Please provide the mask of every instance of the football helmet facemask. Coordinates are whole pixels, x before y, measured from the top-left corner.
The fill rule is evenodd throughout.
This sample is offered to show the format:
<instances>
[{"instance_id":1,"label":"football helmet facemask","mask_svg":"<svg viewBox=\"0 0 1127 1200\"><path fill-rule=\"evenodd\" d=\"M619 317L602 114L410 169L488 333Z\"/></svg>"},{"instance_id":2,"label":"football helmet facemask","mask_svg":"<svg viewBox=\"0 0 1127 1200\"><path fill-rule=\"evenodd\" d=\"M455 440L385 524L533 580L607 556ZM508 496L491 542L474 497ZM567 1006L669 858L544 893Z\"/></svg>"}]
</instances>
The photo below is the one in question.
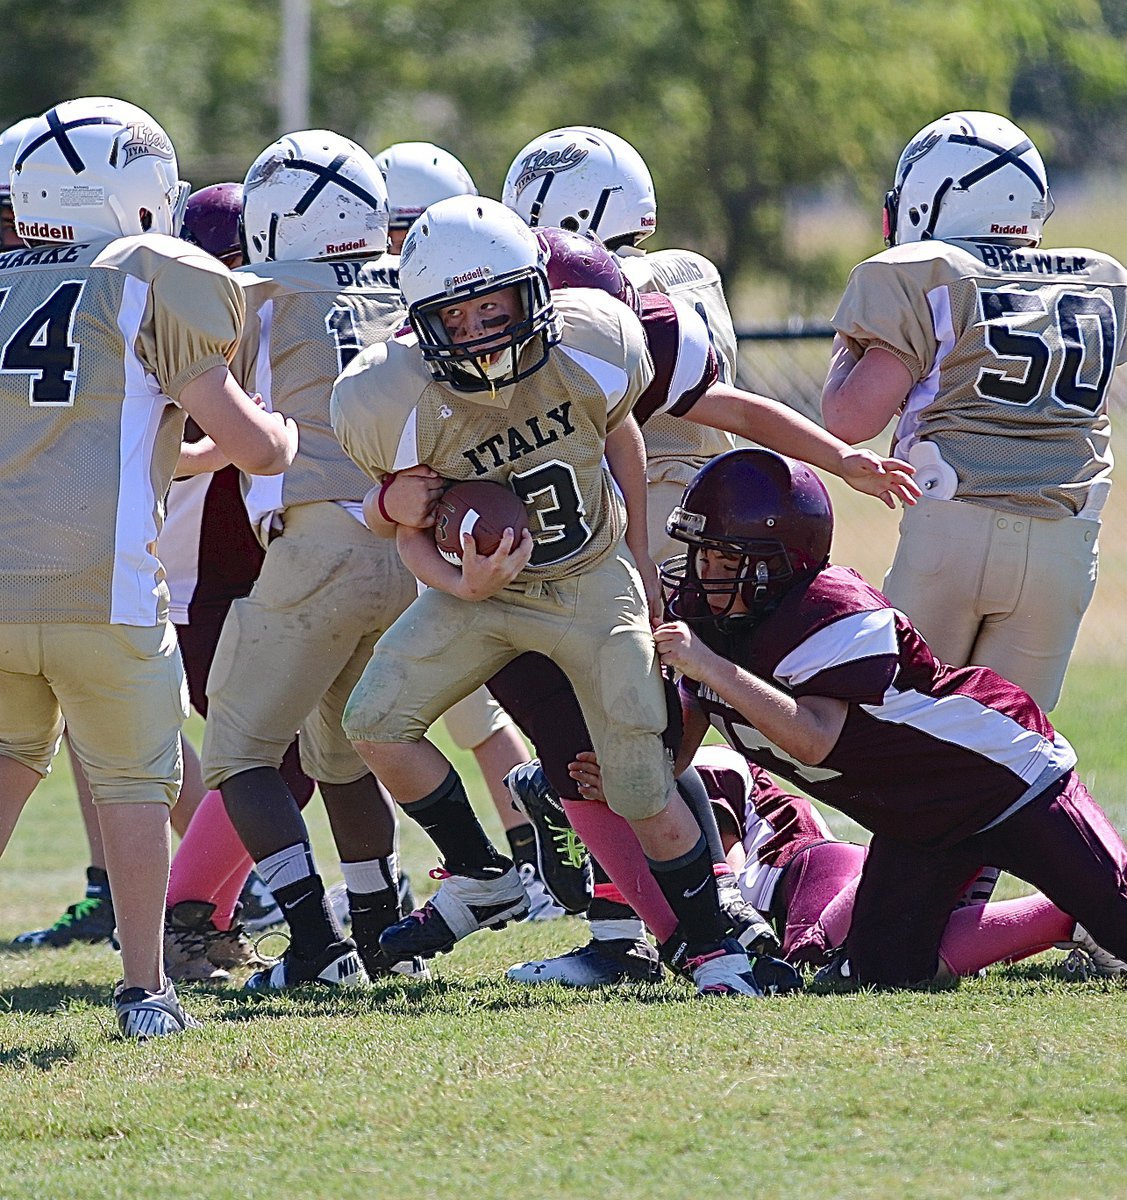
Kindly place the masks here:
<instances>
[{"instance_id":1,"label":"football helmet facemask","mask_svg":"<svg viewBox=\"0 0 1127 1200\"><path fill-rule=\"evenodd\" d=\"M87 97L61 103L34 120L21 138L12 172L12 199L19 235L33 241L62 242L93 240L152 232L176 236L191 186L178 178L176 155L167 133L146 111L130 103L107 97Z\"/></svg>"},{"instance_id":2,"label":"football helmet facemask","mask_svg":"<svg viewBox=\"0 0 1127 1200\"><path fill-rule=\"evenodd\" d=\"M592 127L575 126L557 129L538 136L519 152L508 171L501 200L531 226L557 226L576 233L595 233L609 246L625 243L638 244L656 229L656 199L651 175L641 155L625 140L612 133Z\"/></svg>"},{"instance_id":3,"label":"football helmet facemask","mask_svg":"<svg viewBox=\"0 0 1127 1200\"><path fill-rule=\"evenodd\" d=\"M545 266L545 254L532 231L511 211L492 199L463 195L441 200L424 211L409 231L400 255L399 282L420 349L434 377L461 391L494 391L526 377L543 366L559 336ZM505 327L469 341L452 342L440 314L450 306L512 288L517 288L521 303L521 318Z\"/></svg>"},{"instance_id":4,"label":"football helmet facemask","mask_svg":"<svg viewBox=\"0 0 1127 1200\"><path fill-rule=\"evenodd\" d=\"M375 155L375 161L385 180L389 199L391 229L408 229L427 207L442 199L457 195L478 195L478 191L466 168L453 154L430 142L400 142L392 145Z\"/></svg>"},{"instance_id":5,"label":"football helmet facemask","mask_svg":"<svg viewBox=\"0 0 1127 1200\"><path fill-rule=\"evenodd\" d=\"M693 623L712 622L729 629L756 622L773 609L786 593L828 565L833 526L832 506L825 486L809 466L768 450L740 448L719 455L704 466L686 488L680 505L672 511L667 523L668 534L690 546L687 554L665 560L659 567L669 618ZM714 550L739 560L732 574L721 579L700 577L698 551ZM732 613L737 597L746 605L748 613ZM725 597L725 607L711 607L709 598Z\"/></svg>"},{"instance_id":6,"label":"football helmet facemask","mask_svg":"<svg viewBox=\"0 0 1127 1200\"><path fill-rule=\"evenodd\" d=\"M240 236L240 219L243 188L240 183L228 182L211 185L193 192L187 201L180 235L182 239L201 248L233 269L240 264L242 256Z\"/></svg>"},{"instance_id":7,"label":"football helmet facemask","mask_svg":"<svg viewBox=\"0 0 1127 1200\"><path fill-rule=\"evenodd\" d=\"M300 259L311 260L366 256L386 252L389 216L387 190L382 176L368 152L351 140L328 130L306 130L285 135L264 150L250 166L243 183L242 230L244 253L247 263Z\"/></svg>"},{"instance_id":8,"label":"football helmet facemask","mask_svg":"<svg viewBox=\"0 0 1127 1200\"><path fill-rule=\"evenodd\" d=\"M886 194L884 205L884 234L886 246L931 239L995 239L1033 246L1040 244L1043 224L1054 210L1043 161L1032 141L1010 120L992 113L970 111L949 113L918 132L899 157L893 188Z\"/></svg>"}]
</instances>

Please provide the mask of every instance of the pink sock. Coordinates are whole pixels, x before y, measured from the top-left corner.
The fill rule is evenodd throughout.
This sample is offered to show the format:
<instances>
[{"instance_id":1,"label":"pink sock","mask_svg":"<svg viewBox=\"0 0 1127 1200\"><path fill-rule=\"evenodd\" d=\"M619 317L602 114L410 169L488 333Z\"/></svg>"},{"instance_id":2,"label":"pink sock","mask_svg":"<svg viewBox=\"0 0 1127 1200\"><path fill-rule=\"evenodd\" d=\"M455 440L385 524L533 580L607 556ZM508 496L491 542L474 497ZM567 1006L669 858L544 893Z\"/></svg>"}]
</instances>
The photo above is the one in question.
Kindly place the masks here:
<instances>
[{"instance_id":1,"label":"pink sock","mask_svg":"<svg viewBox=\"0 0 1127 1200\"><path fill-rule=\"evenodd\" d=\"M946 927L940 947L940 955L956 975L968 975L995 963L1017 961L1050 948L1055 942L1068 940L1076 921L1038 893L1019 899L964 907L953 912Z\"/></svg>"},{"instance_id":2,"label":"pink sock","mask_svg":"<svg viewBox=\"0 0 1127 1200\"><path fill-rule=\"evenodd\" d=\"M631 906L659 941L663 942L671 936L677 926L677 919L654 878L645 855L633 830L625 819L611 810L605 803L562 799L563 807L574 829L620 891L626 903Z\"/></svg>"},{"instance_id":3,"label":"pink sock","mask_svg":"<svg viewBox=\"0 0 1127 1200\"><path fill-rule=\"evenodd\" d=\"M213 920L218 929L230 928L234 908L253 863L229 819L220 792L214 790L207 793L193 817L172 861L167 903L169 907L183 900L207 901L217 905Z\"/></svg>"}]
</instances>

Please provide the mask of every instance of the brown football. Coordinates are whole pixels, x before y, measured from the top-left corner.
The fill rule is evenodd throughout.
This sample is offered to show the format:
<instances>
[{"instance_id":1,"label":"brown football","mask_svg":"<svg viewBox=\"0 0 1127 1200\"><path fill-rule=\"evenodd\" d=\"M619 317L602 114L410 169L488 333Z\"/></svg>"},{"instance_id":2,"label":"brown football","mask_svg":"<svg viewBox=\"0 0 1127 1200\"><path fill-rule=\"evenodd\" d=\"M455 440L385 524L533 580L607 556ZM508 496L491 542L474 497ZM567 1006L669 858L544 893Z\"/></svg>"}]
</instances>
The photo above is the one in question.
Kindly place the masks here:
<instances>
[{"instance_id":1,"label":"brown football","mask_svg":"<svg viewBox=\"0 0 1127 1200\"><path fill-rule=\"evenodd\" d=\"M455 483L444 492L436 507L435 542L441 554L450 562L460 564L462 556L462 536L467 533L472 534L478 554L491 554L498 548L505 527L512 527L516 541L529 526L527 510L522 500L508 487L492 481L477 480Z\"/></svg>"}]
</instances>

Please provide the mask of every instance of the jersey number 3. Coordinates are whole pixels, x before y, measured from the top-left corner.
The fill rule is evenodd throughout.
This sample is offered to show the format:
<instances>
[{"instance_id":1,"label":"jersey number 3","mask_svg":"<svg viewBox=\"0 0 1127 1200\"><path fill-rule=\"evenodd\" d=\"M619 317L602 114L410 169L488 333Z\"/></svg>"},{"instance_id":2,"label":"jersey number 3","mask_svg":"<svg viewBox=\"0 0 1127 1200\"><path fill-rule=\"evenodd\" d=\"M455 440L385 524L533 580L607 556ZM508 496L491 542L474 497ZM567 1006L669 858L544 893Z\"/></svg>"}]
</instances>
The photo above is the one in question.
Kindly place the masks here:
<instances>
[{"instance_id":1,"label":"jersey number 3","mask_svg":"<svg viewBox=\"0 0 1127 1200\"><path fill-rule=\"evenodd\" d=\"M83 281L70 281L60 285L7 339L0 350L0 372L29 374L29 403L33 406L73 406L76 386L79 348L73 337L74 316L85 285ZM0 290L0 310L6 301L10 289Z\"/></svg>"}]
</instances>

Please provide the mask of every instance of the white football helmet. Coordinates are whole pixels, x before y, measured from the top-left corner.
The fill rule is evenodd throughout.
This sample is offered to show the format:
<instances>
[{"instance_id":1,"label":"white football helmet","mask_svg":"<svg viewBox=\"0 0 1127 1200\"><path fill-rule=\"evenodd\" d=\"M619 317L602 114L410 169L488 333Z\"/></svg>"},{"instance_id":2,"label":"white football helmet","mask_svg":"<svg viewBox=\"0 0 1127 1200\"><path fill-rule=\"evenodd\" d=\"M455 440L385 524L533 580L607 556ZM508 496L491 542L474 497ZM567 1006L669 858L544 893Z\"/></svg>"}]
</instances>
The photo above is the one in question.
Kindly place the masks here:
<instances>
[{"instance_id":1,"label":"white football helmet","mask_svg":"<svg viewBox=\"0 0 1127 1200\"><path fill-rule=\"evenodd\" d=\"M106 97L87 97L61 103L33 121L21 138L12 172L12 199L18 235L28 240L58 242L93 240L152 232L176 236L191 186L179 179L175 151L166 131L143 109L124 101Z\"/></svg>"},{"instance_id":2,"label":"white football helmet","mask_svg":"<svg viewBox=\"0 0 1127 1200\"><path fill-rule=\"evenodd\" d=\"M406 230L428 206L442 199L457 195L478 195L478 190L466 168L453 154L430 142L401 142L392 145L375 155L375 161L383 176L387 187L390 209L390 228Z\"/></svg>"},{"instance_id":3,"label":"white football helmet","mask_svg":"<svg viewBox=\"0 0 1127 1200\"><path fill-rule=\"evenodd\" d=\"M434 376L463 391L494 390L531 375L547 361L549 349L559 338L545 267L545 253L531 230L510 210L492 199L463 195L445 199L427 208L411 227L400 254L399 282L422 353ZM523 307L523 318L505 328L470 341L452 343L441 318L441 310L460 301L475 299L516 285ZM538 353L522 353L533 343L539 343Z\"/></svg>"},{"instance_id":4,"label":"white football helmet","mask_svg":"<svg viewBox=\"0 0 1127 1200\"><path fill-rule=\"evenodd\" d=\"M637 245L656 229L656 199L651 175L641 155L627 142L613 133L593 127L574 126L552 130L536 138L520 151L511 165L503 187L502 201L531 226L557 226L576 233L594 233L611 248L626 241Z\"/></svg>"},{"instance_id":5,"label":"white football helmet","mask_svg":"<svg viewBox=\"0 0 1127 1200\"><path fill-rule=\"evenodd\" d=\"M926 126L908 144L898 162L893 189L886 194L884 228L887 246L930 239L1001 239L1034 246L1040 243L1043 224L1055 209L1041 156L1026 134L1006 118L988 112L965 111L948 114Z\"/></svg>"},{"instance_id":6,"label":"white football helmet","mask_svg":"<svg viewBox=\"0 0 1127 1200\"><path fill-rule=\"evenodd\" d=\"M245 258L250 263L291 259L311 260L365 256L386 252L389 216L387 192L382 175L367 151L349 139L328 130L308 130L287 134L265 149L250 166L243 184L242 227Z\"/></svg>"},{"instance_id":7,"label":"white football helmet","mask_svg":"<svg viewBox=\"0 0 1127 1200\"><path fill-rule=\"evenodd\" d=\"M28 117L12 125L0 132L0 203L9 202L11 173L14 166L18 147L25 133L35 122L36 118Z\"/></svg>"}]
</instances>

